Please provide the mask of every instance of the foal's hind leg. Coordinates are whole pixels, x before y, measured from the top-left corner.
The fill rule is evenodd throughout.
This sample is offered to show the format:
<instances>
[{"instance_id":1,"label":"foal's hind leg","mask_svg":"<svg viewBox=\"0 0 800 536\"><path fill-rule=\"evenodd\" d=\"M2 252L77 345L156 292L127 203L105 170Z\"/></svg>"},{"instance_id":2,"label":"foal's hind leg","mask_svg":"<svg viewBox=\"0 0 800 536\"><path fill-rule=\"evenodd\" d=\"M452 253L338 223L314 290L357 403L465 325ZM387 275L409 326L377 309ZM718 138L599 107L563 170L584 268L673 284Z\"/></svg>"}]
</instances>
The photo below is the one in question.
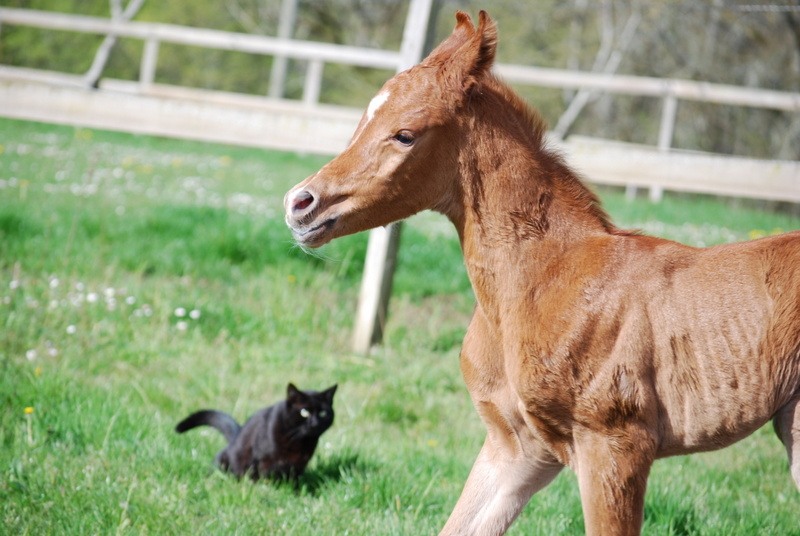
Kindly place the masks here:
<instances>
[{"instance_id":1,"label":"foal's hind leg","mask_svg":"<svg viewBox=\"0 0 800 536\"><path fill-rule=\"evenodd\" d=\"M783 442L788 452L791 474L797 487L800 491L800 396L798 396L780 409L776 414L773 420L773 425L778 436Z\"/></svg>"}]
</instances>

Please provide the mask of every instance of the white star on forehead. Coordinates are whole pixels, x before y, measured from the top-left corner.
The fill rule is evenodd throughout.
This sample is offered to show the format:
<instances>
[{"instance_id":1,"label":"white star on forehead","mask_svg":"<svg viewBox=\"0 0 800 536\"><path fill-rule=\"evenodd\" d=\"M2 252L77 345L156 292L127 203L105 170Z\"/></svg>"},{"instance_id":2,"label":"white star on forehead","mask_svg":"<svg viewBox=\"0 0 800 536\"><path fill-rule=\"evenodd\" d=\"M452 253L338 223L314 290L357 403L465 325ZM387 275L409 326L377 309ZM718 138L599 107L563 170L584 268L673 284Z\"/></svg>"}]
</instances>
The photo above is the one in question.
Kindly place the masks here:
<instances>
[{"instance_id":1,"label":"white star on forehead","mask_svg":"<svg viewBox=\"0 0 800 536\"><path fill-rule=\"evenodd\" d=\"M367 111L367 121L370 121L374 116L377 111L388 99L390 95L389 92L381 92L372 99L369 104Z\"/></svg>"}]
</instances>

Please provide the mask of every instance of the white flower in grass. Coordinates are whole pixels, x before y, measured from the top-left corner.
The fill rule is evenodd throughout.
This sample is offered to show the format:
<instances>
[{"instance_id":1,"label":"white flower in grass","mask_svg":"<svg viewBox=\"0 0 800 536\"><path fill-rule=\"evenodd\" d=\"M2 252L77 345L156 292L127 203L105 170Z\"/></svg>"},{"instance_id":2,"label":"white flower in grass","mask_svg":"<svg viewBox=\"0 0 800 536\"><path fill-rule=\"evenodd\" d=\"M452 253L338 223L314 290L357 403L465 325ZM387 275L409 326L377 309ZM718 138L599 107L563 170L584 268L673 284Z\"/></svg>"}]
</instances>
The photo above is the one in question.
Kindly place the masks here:
<instances>
[{"instance_id":1,"label":"white flower in grass","mask_svg":"<svg viewBox=\"0 0 800 536\"><path fill-rule=\"evenodd\" d=\"M125 298L125 303L129 305L132 305L136 303L136 298L133 296L129 296Z\"/></svg>"},{"instance_id":2,"label":"white flower in grass","mask_svg":"<svg viewBox=\"0 0 800 536\"><path fill-rule=\"evenodd\" d=\"M58 278L56 277L52 277L50 280L49 284L50 288L52 288L54 289L58 287L60 282Z\"/></svg>"},{"instance_id":3,"label":"white flower in grass","mask_svg":"<svg viewBox=\"0 0 800 536\"><path fill-rule=\"evenodd\" d=\"M66 329L66 333L71 335L76 333L77 331L77 329L75 325L68 325Z\"/></svg>"},{"instance_id":4,"label":"white flower in grass","mask_svg":"<svg viewBox=\"0 0 800 536\"><path fill-rule=\"evenodd\" d=\"M201 315L201 311L197 309L193 309L189 314L189 317L194 320L195 320L199 319Z\"/></svg>"},{"instance_id":5,"label":"white flower in grass","mask_svg":"<svg viewBox=\"0 0 800 536\"><path fill-rule=\"evenodd\" d=\"M88 302L93 303L97 302L99 297L97 293L93 292L91 292L87 294L86 299Z\"/></svg>"},{"instance_id":6,"label":"white flower in grass","mask_svg":"<svg viewBox=\"0 0 800 536\"><path fill-rule=\"evenodd\" d=\"M34 361L37 357L37 351L33 349L26 351L26 358L30 361Z\"/></svg>"},{"instance_id":7,"label":"white flower in grass","mask_svg":"<svg viewBox=\"0 0 800 536\"><path fill-rule=\"evenodd\" d=\"M180 318L185 317L187 312L185 308L181 307L179 307L175 309L174 314L175 316Z\"/></svg>"},{"instance_id":8,"label":"white flower in grass","mask_svg":"<svg viewBox=\"0 0 800 536\"><path fill-rule=\"evenodd\" d=\"M177 322L176 327L179 331L186 331L188 328L188 322L184 321L181 321Z\"/></svg>"},{"instance_id":9,"label":"white flower in grass","mask_svg":"<svg viewBox=\"0 0 800 536\"><path fill-rule=\"evenodd\" d=\"M20 287L20 282L17 280L11 280L9 284L9 288L12 290L16 289Z\"/></svg>"}]
</instances>

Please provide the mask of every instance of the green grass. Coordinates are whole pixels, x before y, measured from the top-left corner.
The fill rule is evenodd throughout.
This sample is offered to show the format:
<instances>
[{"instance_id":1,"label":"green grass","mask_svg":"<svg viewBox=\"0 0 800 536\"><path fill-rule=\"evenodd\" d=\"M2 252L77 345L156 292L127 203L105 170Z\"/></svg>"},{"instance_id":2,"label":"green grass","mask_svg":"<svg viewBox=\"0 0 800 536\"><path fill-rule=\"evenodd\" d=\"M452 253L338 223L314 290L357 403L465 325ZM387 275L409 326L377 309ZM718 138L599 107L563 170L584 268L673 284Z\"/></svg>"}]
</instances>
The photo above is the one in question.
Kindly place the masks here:
<instances>
[{"instance_id":1,"label":"green grass","mask_svg":"<svg viewBox=\"0 0 800 536\"><path fill-rule=\"evenodd\" d=\"M366 242L365 235L343 238L311 257L293 246L281 215L281 199L287 188L317 169L326 159L0 119L0 534L434 534L446 520L482 441L484 432L459 375L458 352L473 303L454 233L443 217L428 213L414 217L405 225L386 343L367 358L350 352L350 333ZM792 484L781 445L768 428L725 451L659 461L653 469L646 505L646 534L799 534L800 495ZM172 427L189 412L210 405L243 417L281 397L289 380L306 389L338 384L335 425L324 437L299 490L280 484L239 482L211 469L211 460L224 441L218 433L197 431L178 436ZM603 191L607 208L619 224L701 245L800 228L798 218L707 198L668 195L662 205L626 201L618 191ZM527 507L509 534L582 534L583 523L575 478L566 470Z\"/></svg>"}]
</instances>

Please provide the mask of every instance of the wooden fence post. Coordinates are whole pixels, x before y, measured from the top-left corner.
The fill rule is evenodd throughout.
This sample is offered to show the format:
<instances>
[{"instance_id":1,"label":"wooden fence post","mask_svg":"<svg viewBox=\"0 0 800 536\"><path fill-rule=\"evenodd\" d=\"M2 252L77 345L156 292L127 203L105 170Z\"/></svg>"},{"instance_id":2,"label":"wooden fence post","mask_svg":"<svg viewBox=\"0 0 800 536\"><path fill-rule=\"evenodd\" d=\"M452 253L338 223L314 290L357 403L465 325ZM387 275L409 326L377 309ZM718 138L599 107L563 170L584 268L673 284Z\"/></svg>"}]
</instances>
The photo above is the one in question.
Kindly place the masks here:
<instances>
[{"instance_id":1,"label":"wooden fence post","mask_svg":"<svg viewBox=\"0 0 800 536\"><path fill-rule=\"evenodd\" d=\"M372 346L381 341L387 313L399 243L401 222L397 222L384 228L373 229L370 233L367 252L358 303L353 342L354 351L361 354L368 354ZM421 61L430 34L429 30L434 0L411 0L405 24L401 49L401 56L397 72L408 69Z\"/></svg>"},{"instance_id":2,"label":"wooden fence post","mask_svg":"<svg viewBox=\"0 0 800 536\"><path fill-rule=\"evenodd\" d=\"M668 93L664 98L657 146L660 152L667 152L671 147L677 111L677 100L673 93ZM660 203L663 197L663 187L659 185L650 186L649 197L650 201L654 203Z\"/></svg>"},{"instance_id":3,"label":"wooden fence post","mask_svg":"<svg viewBox=\"0 0 800 536\"><path fill-rule=\"evenodd\" d=\"M307 66L302 99L307 106L314 106L318 104L321 90L324 62L317 60L309 60Z\"/></svg>"},{"instance_id":4,"label":"wooden fence post","mask_svg":"<svg viewBox=\"0 0 800 536\"><path fill-rule=\"evenodd\" d=\"M155 81L155 75L157 59L159 48L159 41L154 38L150 38L144 41L144 45L142 59L140 69L140 76L139 80L141 92L146 93Z\"/></svg>"},{"instance_id":5,"label":"wooden fence post","mask_svg":"<svg viewBox=\"0 0 800 536\"><path fill-rule=\"evenodd\" d=\"M273 98L282 98L283 96L289 58L282 55L276 55L273 59L270 78L269 96ZM298 0L283 0L281 10L278 33L278 37L282 39L291 39L293 34L297 16L298 6Z\"/></svg>"}]
</instances>

